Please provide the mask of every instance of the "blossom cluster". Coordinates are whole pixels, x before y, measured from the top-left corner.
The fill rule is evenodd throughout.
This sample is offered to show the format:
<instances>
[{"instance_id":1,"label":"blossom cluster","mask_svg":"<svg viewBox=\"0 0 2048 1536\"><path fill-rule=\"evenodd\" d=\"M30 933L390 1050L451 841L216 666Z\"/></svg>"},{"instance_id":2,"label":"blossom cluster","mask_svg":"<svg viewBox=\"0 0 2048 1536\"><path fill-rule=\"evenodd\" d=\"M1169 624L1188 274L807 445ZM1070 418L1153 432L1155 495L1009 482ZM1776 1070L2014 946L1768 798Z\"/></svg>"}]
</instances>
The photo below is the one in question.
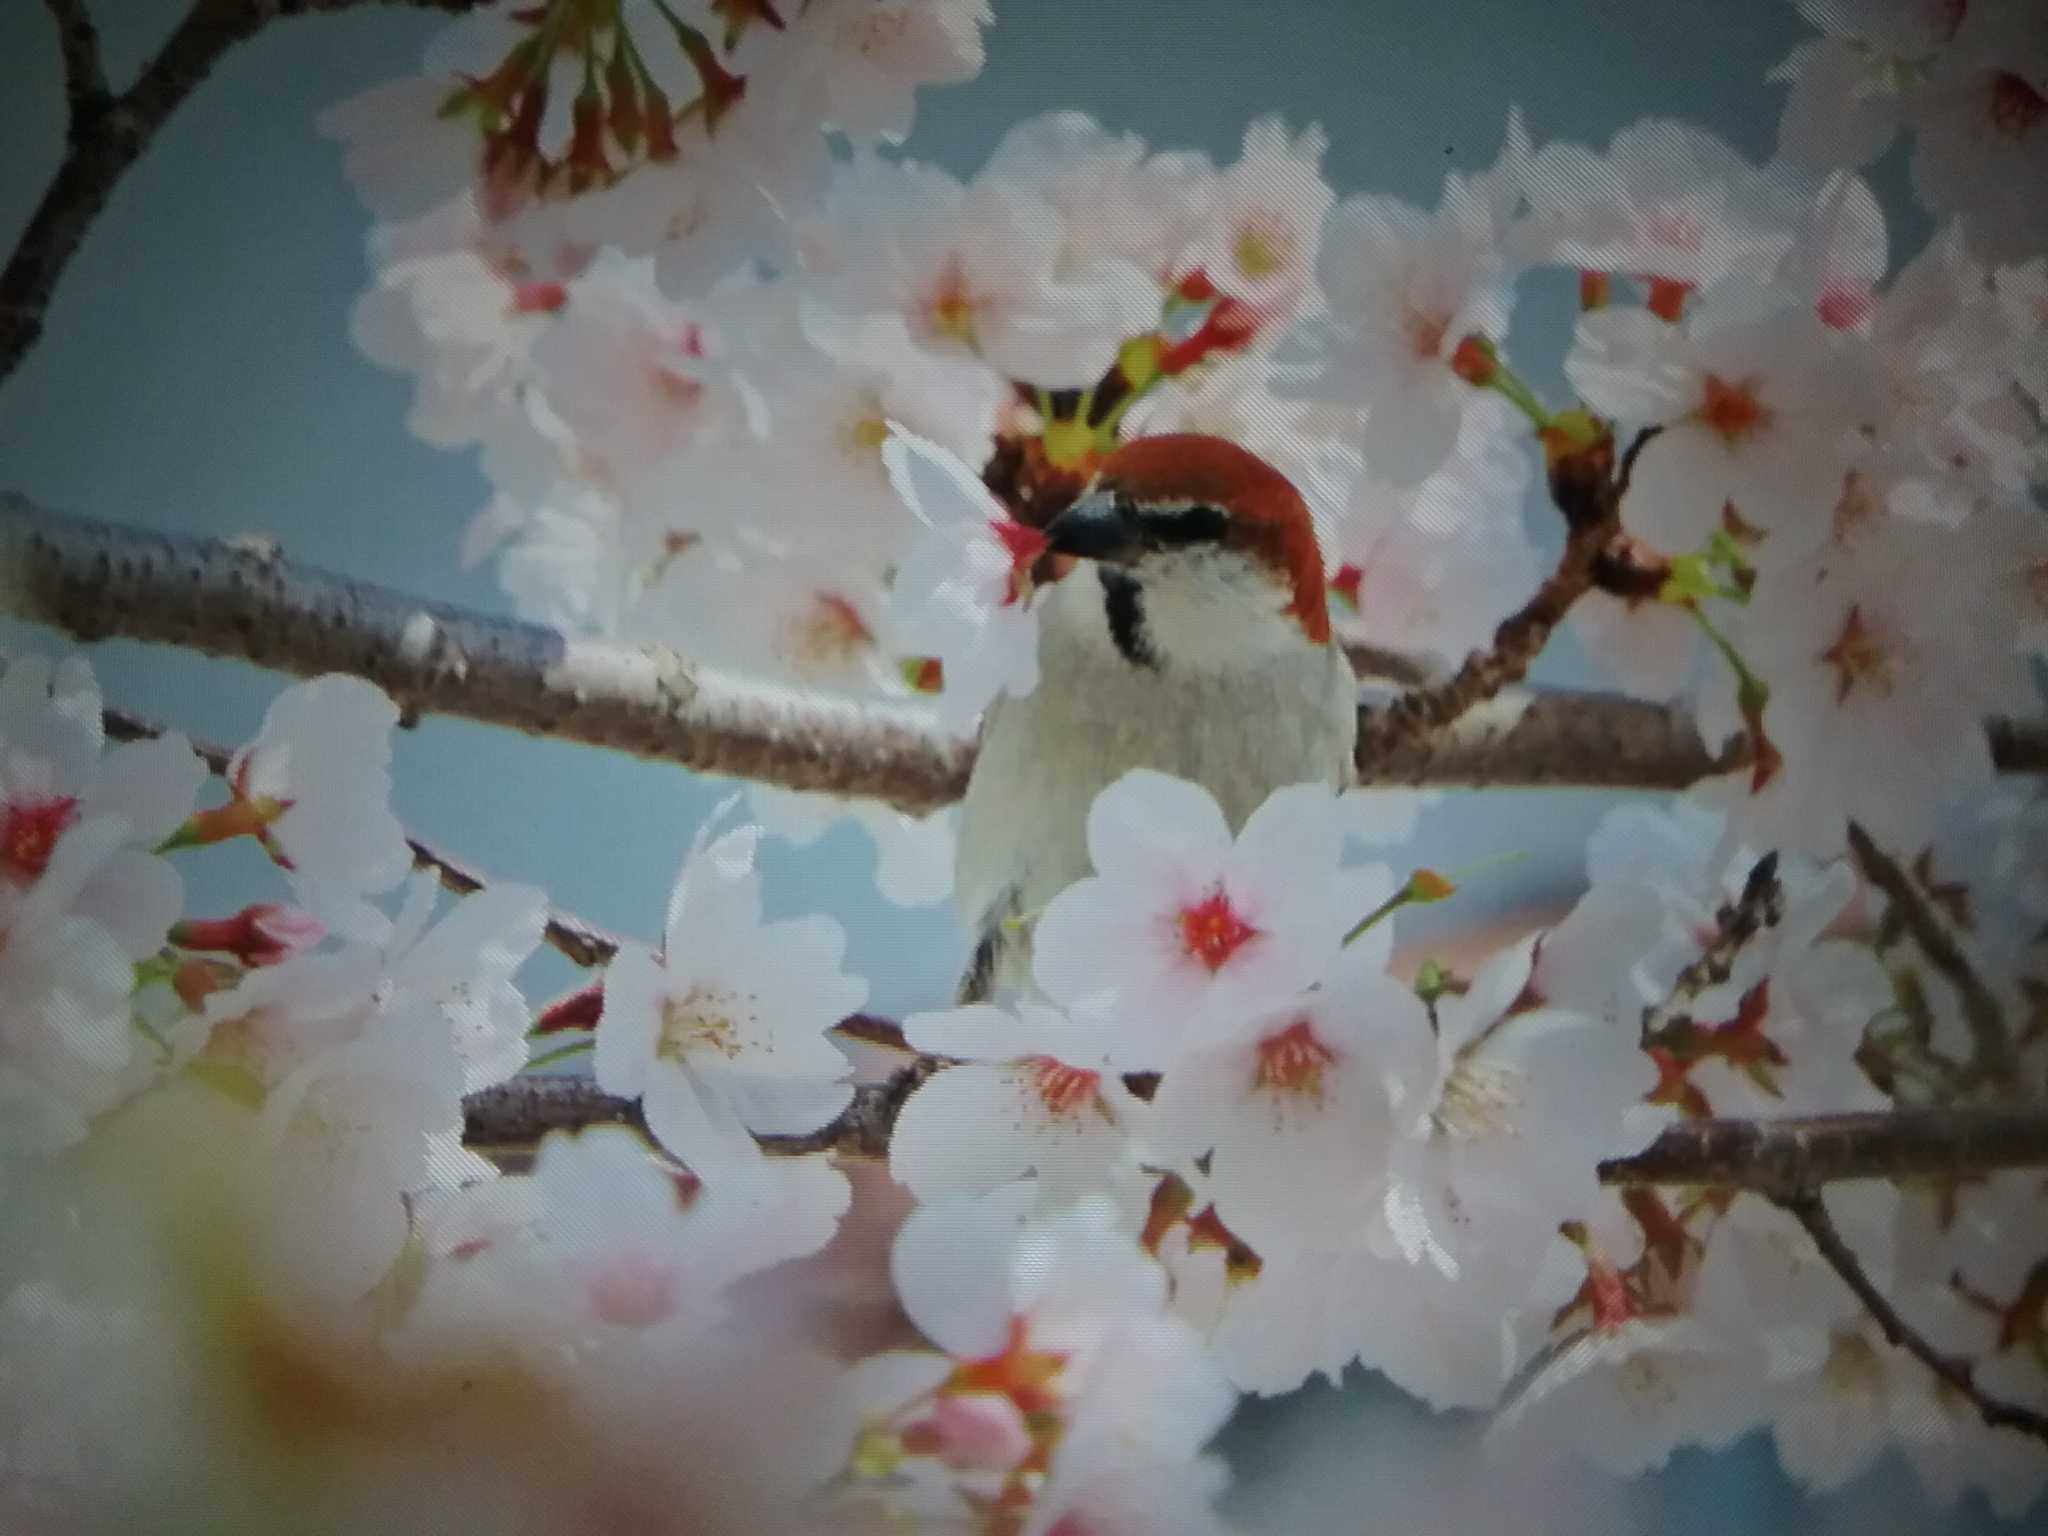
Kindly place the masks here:
<instances>
[{"instance_id":1,"label":"blossom cluster","mask_svg":"<svg viewBox=\"0 0 2048 1536\"><path fill-rule=\"evenodd\" d=\"M1758 1194L1601 1186L1599 1163L1636 1152L1675 1118L1830 1114L1907 1104L2048 1102L2048 1038L2034 1025L2048 977L2040 882L2006 883L2038 853L2045 800L2030 790L1951 810L1897 893L1854 860L1756 853L1701 799L1616 811L1592 840L1587 893L1564 920L1503 947L1462 975L1434 960L1394 975L1390 935L1406 907L1453 894L1444 876L1345 865L1338 856L1357 815L1318 785L1279 790L1233 838L1205 790L1140 770L1103 792L1087 824L1094 872L1038 916L1029 993L905 1020L909 1042L945 1062L902 1106L889 1167L921 1202L897 1247L898 1291L937 1351L873 1363L858 1381L876 1402L848 1470L858 1497L929 1517L935 1498L980 1531L1057 1483L1059 1437L1084 1415L1085 1376L1029 1375L1035 1313L1016 1302L1017 1334L954 1344L954 1308L1000 1315L1008 1272L980 1275L974 1225L1111 1223L1164 1306L1233 1388L1271 1394L1361 1362L1437 1408L1503 1406L1493 1439L1573 1452L1622 1475L1767 1428L1787 1473L1816 1491L1840 1487L1897 1445L1941 1503L1975 1487L2014 1518L2048 1489L2048 1454L2016 1430L1986 1428L1971 1405L1885 1337L1791 1216ZM1826 1201L1866 1272L1939 1349L1972 1362L1978 1384L2018 1403L2048 1403L2041 1351L2042 1178L2017 1172L1986 1181L1835 1186ZM1952 946L1993 992L2015 1059L1997 1066L1946 960ZM1053 1394L1036 1421L1024 1384Z\"/></svg>"},{"instance_id":2,"label":"blossom cluster","mask_svg":"<svg viewBox=\"0 0 2048 1536\"><path fill-rule=\"evenodd\" d=\"M637 5L557 1L520 19L480 16L451 32L405 92L458 91L432 132L467 147L453 160L422 152L423 113L381 94L333 115L355 179L379 218L375 279L356 316L369 355L416 378L415 430L435 443L477 443L496 494L463 539L466 560L495 553L506 590L529 617L645 643L811 691L929 703L946 730L1035 678L1031 533L1122 436L1195 429L1238 440L1294 478L1315 512L1338 625L1350 638L1445 663L1483 647L1541 574L1521 508L1543 459L1592 425L1647 439L1623 507L1629 573L1581 599L1569 620L1620 689L1690 704L1709 743L1746 731L1755 765L1725 787L1742 835L1832 857L1852 816L1902 843L1925 835L1924 807L1989 785L1991 759L1972 722L2032 702L2027 660L2047 635L2044 530L2027 497L2044 473L2048 271L2038 217L2042 61L2020 4L1809 4L1824 35L1795 54L1780 157L1759 167L1704 130L1660 119L1624 127L1605 148L1533 140L1514 115L1492 167L1447 176L1434 208L1330 186L1321 131L1256 120L1232 163L1148 145L1069 111L1021 122L969 180L872 148L908 127L912 88L972 74L984 15L964 0L809 5L788 24L769 6L653 22ZM586 50L745 75L726 115L700 111L676 156L576 180L579 124L540 114L531 193L492 192L515 119L477 100L495 89L612 91ZM852 813L877 835L885 895L929 902L949 886L950 820L755 789L753 814L795 837ZM1547 408L1505 357L1520 280L1546 267L1578 273L1584 311L1564 366L1578 404ZM1895 272L1884 215L1856 169L1901 119L1917 131L1916 189L1947 224ZM852 138L850 158L823 158L821 127ZM884 445L913 442L925 488ZM662 99L722 101L681 83Z\"/></svg>"},{"instance_id":3,"label":"blossom cluster","mask_svg":"<svg viewBox=\"0 0 2048 1536\"><path fill-rule=\"evenodd\" d=\"M724 994L713 966L689 970L683 941L617 960L600 1072L629 1077L670 1157L621 1127L547 1140L526 1173L507 1173L464 1146L465 1098L528 1067L534 1015L517 981L548 920L541 890L495 883L444 911L389 807L393 703L369 683L331 675L285 690L211 793L206 762L176 734L109 746L98 689L84 661L18 658L0 676L0 1100L0 1505L10 1529L157 1510L167 1488L207 1488L209 1503L166 1514L236 1526L282 1477L322 1529L389 1529L391 1488L415 1514L450 1499L506 1530L552 1530L599 1493L590 1477L646 1487L617 1508L638 1526L701 1515L789 1529L743 1427L755 1413L800 1424L834 1379L822 1352L734 1304L742 1281L825 1246L849 1203L848 1181L821 1156L765 1160L737 1124L814 1129L846 1102L846 1062L820 1033L865 987L836 969L843 938L828 918L761 925L747 830L712 841L688 863L673 914L693 944L718 944L759 990ZM280 888L224 917L187 910L182 864L244 841L261 847ZM521 1471L514 1423L562 1447L561 1463ZM722 1403L673 1387L699 1371L721 1380ZM792 1079L759 1071L766 1054Z\"/></svg>"},{"instance_id":4,"label":"blossom cluster","mask_svg":"<svg viewBox=\"0 0 2048 1536\"><path fill-rule=\"evenodd\" d=\"M1484 646L1541 575L1521 504L1543 468L1599 444L1628 445L1618 538L1570 622L1618 689L1688 710L1710 744L1746 737L1745 765L1671 808L1618 811L1594 840L1578 906L1466 969L1393 961L1406 907L1455 897L1444 875L1347 861L1361 829L1398 842L1369 796L1294 785L1235 827L1202 787L1144 771L1109 786L1088 815L1090 874L1036 914L1029 990L903 1022L924 1063L895 1117L889 1171L918 1201L891 1250L895 1296L923 1342L854 1364L749 1322L753 1281L831 1240L850 1191L826 1157L763 1152L835 1126L855 1094L833 1027L867 998L830 918L767 919L755 859L764 834L816 837L838 804L757 787L688 850L656 945L625 944L594 989L535 1019L516 980L546 921L540 891L499 885L444 913L389 807L390 700L343 677L288 689L201 809L205 765L175 736L111 747L82 664L10 663L0 695L0 1403L63 1402L63 1415L0 1414L0 1500L45 1511L92 1483L135 1501L173 1465L266 1468L345 1527L459 1488L469 1520L541 1531L598 1508L613 1525L689 1524L693 1499L746 1530L864 1522L1020 1536L1215 1529L1222 1470L1204 1451L1234 1399L1365 1365L1438 1408L1504 1408L1496 1437L1552 1437L1620 1472L1767 1427L1792 1476L1833 1488L1897 1442L1932 1492L2024 1512L2048 1480L2048 1459L1890 1344L1787 1214L1751 1194L1603 1187L1597 1172L1677 1119L2048 1100L2043 798L1996 788L1984 717L2038 705L2029 665L2047 647L2048 259L2039 203L2048 77L2021 1L1807 3L1821 36L1793 56L1780 157L1760 167L1701 129L1650 119L1595 147L1535 140L1513 115L1491 167L1447 176L1433 207L1331 186L1320 131L1260 118L1225 165L1058 112L1020 123L969 179L882 151L908 130L915 90L979 68L981 0L550 0L464 19L420 76L336 109L327 122L379 224L356 340L414 383L414 432L479 454L494 496L463 538L526 615L964 729L997 694L1035 688L1042 526L1124 437L1190 429L1236 440L1287 472L1313 512L1343 636L1444 664ZM1829 1191L1834 1218L1879 1288L1987 1393L2045 1400L2040 1176ZM516 1174L463 1150L464 1098L528 1067L537 1030L646 1124L548 1139ZM1508 360L1519 284L1546 268L1578 277L1567 405L1547 404ZM949 824L864 805L892 900L936 900L952 877ZM228 915L187 914L178 862L245 838L268 854L283 892ZM1903 126L1937 235L1901 262L1862 166ZM745 1429L771 1420L802 1444L769 1469ZM513 1469L509 1450L539 1440L562 1456ZM718 1382L723 1413L677 1383Z\"/></svg>"}]
</instances>

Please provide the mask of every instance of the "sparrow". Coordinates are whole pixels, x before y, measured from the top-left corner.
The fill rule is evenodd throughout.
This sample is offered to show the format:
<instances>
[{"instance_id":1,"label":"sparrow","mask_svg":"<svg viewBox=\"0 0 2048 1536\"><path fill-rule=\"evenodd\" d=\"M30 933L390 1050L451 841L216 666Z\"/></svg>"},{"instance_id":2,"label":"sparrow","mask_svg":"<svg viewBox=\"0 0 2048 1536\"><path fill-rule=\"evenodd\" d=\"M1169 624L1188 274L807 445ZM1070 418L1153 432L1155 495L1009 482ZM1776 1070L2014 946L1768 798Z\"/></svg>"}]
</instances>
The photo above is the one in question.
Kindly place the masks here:
<instances>
[{"instance_id":1,"label":"sparrow","mask_svg":"<svg viewBox=\"0 0 2048 1536\"><path fill-rule=\"evenodd\" d=\"M1003 695L987 710L961 813L954 901L974 945L957 993L963 1003L1029 990L1031 921L1062 889L1091 873L1085 826L1095 796L1130 769L1149 768L1199 783L1215 797L1235 832L1275 788L1316 780L1340 792L1354 784L1359 685L1342 648L1332 640L1321 554L1306 502L1286 477L1254 454L1221 438L1183 432L1138 438L1111 452L1078 497L1043 529L1051 552L1073 564L1039 599L1039 683L1028 695Z\"/></svg>"}]
</instances>

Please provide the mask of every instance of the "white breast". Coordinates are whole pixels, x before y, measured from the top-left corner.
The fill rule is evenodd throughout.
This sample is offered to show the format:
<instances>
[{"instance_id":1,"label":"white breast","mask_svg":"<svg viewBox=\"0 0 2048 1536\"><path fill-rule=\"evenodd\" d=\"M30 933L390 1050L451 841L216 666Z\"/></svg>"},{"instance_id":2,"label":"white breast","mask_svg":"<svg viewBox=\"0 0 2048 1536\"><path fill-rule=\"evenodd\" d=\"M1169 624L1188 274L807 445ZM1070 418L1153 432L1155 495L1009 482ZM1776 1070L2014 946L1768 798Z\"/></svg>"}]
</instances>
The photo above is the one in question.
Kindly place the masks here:
<instances>
[{"instance_id":1,"label":"white breast","mask_svg":"<svg viewBox=\"0 0 2048 1536\"><path fill-rule=\"evenodd\" d=\"M1002 698L990 712L962 810L955 901L970 934L978 936L1013 913L1031 917L1070 883L1090 873L1085 840L1085 819L1096 794L1131 768L1149 767L1199 782L1214 794L1234 829L1278 786L1314 780L1345 788L1353 779L1357 686L1341 649L1310 643L1289 618L1284 641L1261 633L1258 643L1189 659L1165 647L1157 668L1135 666L1118 651L1108 632L1099 584L1079 570L1046 595L1040 634L1041 681L1031 695ZM1028 947L1014 925L1005 935L999 980L1016 985L1028 975Z\"/></svg>"}]
</instances>

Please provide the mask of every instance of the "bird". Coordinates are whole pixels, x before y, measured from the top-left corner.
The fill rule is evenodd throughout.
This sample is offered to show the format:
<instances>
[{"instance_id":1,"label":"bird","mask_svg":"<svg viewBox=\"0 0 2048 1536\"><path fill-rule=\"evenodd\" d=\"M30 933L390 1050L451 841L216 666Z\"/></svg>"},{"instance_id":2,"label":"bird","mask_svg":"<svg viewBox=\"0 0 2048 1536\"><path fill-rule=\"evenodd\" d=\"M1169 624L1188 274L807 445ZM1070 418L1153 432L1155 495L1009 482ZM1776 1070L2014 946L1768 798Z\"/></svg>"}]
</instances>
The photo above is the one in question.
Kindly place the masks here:
<instances>
[{"instance_id":1,"label":"bird","mask_svg":"<svg viewBox=\"0 0 2048 1536\"><path fill-rule=\"evenodd\" d=\"M1215 797L1235 832L1275 788L1314 780L1340 792L1355 783L1358 683L1343 649L1332 641L1322 557L1306 501L1281 471L1232 441L1199 433L1168 433L1132 439L1109 453L1075 500L1043 528L1049 551L1069 567L1039 599L1039 683L1028 694L1000 696L985 714L959 822L954 903L973 945L956 997L963 1004L1029 993L1031 921L1060 891L1091 872L1085 825L1095 796L1130 769L1148 768L1197 782Z\"/></svg>"}]
</instances>

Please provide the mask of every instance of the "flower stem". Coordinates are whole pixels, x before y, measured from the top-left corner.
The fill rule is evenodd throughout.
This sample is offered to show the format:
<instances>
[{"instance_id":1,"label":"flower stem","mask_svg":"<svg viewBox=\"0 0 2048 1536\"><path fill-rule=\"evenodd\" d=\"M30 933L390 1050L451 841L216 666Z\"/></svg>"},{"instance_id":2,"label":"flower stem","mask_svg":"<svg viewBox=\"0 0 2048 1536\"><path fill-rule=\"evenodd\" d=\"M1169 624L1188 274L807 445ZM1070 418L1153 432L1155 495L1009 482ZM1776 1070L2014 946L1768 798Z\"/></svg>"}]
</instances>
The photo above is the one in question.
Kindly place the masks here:
<instances>
[{"instance_id":1,"label":"flower stem","mask_svg":"<svg viewBox=\"0 0 2048 1536\"><path fill-rule=\"evenodd\" d=\"M529 1060L524 1070L531 1071L567 1060L594 1050L595 1038L591 1037L553 1049Z\"/></svg>"}]
</instances>

